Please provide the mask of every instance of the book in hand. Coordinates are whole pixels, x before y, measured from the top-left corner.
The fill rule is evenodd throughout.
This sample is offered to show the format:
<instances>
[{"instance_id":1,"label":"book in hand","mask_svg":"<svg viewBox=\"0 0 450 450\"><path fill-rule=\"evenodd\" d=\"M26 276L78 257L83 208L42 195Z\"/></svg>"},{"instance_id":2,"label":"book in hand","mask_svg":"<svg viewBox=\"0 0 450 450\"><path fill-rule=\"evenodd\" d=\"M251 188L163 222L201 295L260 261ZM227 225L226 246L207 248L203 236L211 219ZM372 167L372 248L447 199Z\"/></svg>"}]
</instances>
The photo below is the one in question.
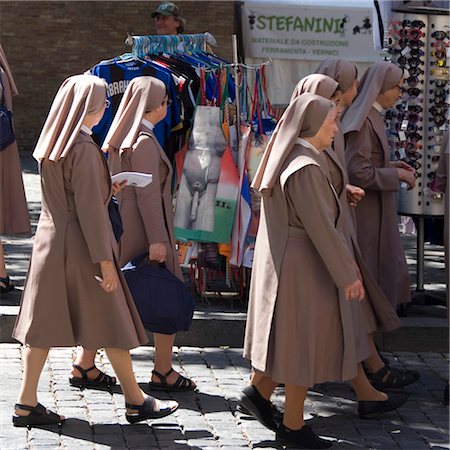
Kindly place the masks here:
<instances>
[{"instance_id":1,"label":"book in hand","mask_svg":"<svg viewBox=\"0 0 450 450\"><path fill-rule=\"evenodd\" d=\"M112 184L113 183L117 182L121 183L126 180L127 182L126 186L141 187L145 187L152 182L152 174L143 173L137 172L119 172L111 177Z\"/></svg>"}]
</instances>

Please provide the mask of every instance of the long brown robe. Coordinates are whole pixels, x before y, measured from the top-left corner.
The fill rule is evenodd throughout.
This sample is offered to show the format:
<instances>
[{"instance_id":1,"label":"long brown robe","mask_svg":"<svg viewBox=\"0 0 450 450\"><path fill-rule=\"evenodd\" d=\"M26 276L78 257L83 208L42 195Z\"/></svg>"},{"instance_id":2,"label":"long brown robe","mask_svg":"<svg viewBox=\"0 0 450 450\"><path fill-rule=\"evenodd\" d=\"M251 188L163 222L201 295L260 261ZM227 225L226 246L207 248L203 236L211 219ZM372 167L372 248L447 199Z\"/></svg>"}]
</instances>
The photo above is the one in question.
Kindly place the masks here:
<instances>
[{"instance_id":1,"label":"long brown robe","mask_svg":"<svg viewBox=\"0 0 450 450\"><path fill-rule=\"evenodd\" d=\"M17 140L0 152L0 234L27 234L31 233L30 220L25 195L22 177L21 166L18 149ZM9 79L6 75L0 65L0 73L2 85L0 85L0 104L4 103L7 109L12 111L12 91Z\"/></svg>"},{"instance_id":2,"label":"long brown robe","mask_svg":"<svg viewBox=\"0 0 450 450\"><path fill-rule=\"evenodd\" d=\"M325 158L300 145L296 145L285 162L278 183L273 187L271 196L262 198L261 220L256 242L243 356L250 360L254 368L272 377L276 382L307 386L326 381L351 379L355 376L357 363L368 357L370 353L366 337L359 340L355 334L350 306L343 296L342 287L357 279L353 259L337 226L341 212L338 198L328 177ZM294 348L296 357L292 353Z\"/></svg>"},{"instance_id":3,"label":"long brown robe","mask_svg":"<svg viewBox=\"0 0 450 450\"><path fill-rule=\"evenodd\" d=\"M176 249L173 228L173 215L171 189L172 167L164 151L160 146L152 131L143 124L141 131L136 142L131 149L121 153L120 160L117 152L111 152L111 166L113 174L123 171L133 171L153 174L153 181L145 188L133 187L125 187L118 195L119 207L122 218L124 231L120 241L120 261L122 265L131 259L149 251L149 245L153 243L165 243L167 248L166 267L181 280L183 280Z\"/></svg>"},{"instance_id":4,"label":"long brown robe","mask_svg":"<svg viewBox=\"0 0 450 450\"><path fill-rule=\"evenodd\" d=\"M111 196L111 185L106 161L102 153L89 135L81 132L66 157L55 162L45 159L41 163L42 210L34 242L30 266L21 303L21 307L12 336L23 343L36 347L69 346L80 345L88 349L107 347L131 349L149 341L117 261L117 246L108 214L107 206ZM112 260L116 263L120 282L118 288L113 293L105 293L94 276L101 276L99 261Z\"/></svg>"},{"instance_id":5,"label":"long brown robe","mask_svg":"<svg viewBox=\"0 0 450 450\"><path fill-rule=\"evenodd\" d=\"M394 308L400 303L406 303L410 301L410 280L403 247L398 229L398 221L396 199L399 186L399 181L397 169L390 166L390 153L383 120L380 113L373 107L359 131L352 131L345 134L345 153L349 179L352 184L362 187L366 193L365 197L360 201L356 210L357 238L362 257L367 267L387 297Z\"/></svg>"},{"instance_id":6,"label":"long brown robe","mask_svg":"<svg viewBox=\"0 0 450 450\"><path fill-rule=\"evenodd\" d=\"M346 186L349 182L345 164L344 143L344 138L340 127L334 138L333 148L327 148L324 152L327 159L330 176L333 186L338 194L341 206L341 213L339 221L339 225L342 230L348 246L357 263L360 270L366 294L365 299L360 303L351 302L351 306L354 311L354 322L359 320L361 316L361 305L364 312L364 321L355 322L355 327L365 328L369 334L379 329L386 331L391 331L399 327L401 324L396 312L366 266L360 252L358 244L354 220L354 208L350 207L347 200Z\"/></svg>"}]
</instances>

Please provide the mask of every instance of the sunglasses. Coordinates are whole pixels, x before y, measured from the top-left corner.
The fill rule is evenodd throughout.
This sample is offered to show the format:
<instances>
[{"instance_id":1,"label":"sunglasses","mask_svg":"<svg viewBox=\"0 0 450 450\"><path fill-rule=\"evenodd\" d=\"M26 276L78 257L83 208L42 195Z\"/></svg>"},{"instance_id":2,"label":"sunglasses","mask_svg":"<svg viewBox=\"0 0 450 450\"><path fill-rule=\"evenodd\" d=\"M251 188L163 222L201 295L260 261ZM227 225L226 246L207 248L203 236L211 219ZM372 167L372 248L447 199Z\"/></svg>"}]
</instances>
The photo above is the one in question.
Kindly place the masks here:
<instances>
[{"instance_id":1,"label":"sunglasses","mask_svg":"<svg viewBox=\"0 0 450 450\"><path fill-rule=\"evenodd\" d=\"M418 97L420 95L421 91L419 88L413 87L409 87L411 88L406 89L406 93L407 92L409 96L414 97Z\"/></svg>"},{"instance_id":2,"label":"sunglasses","mask_svg":"<svg viewBox=\"0 0 450 450\"><path fill-rule=\"evenodd\" d=\"M447 122L447 119L444 117L440 115L436 116L435 115L432 119L436 125L437 126L439 127L443 125Z\"/></svg>"},{"instance_id":3,"label":"sunglasses","mask_svg":"<svg viewBox=\"0 0 450 450\"><path fill-rule=\"evenodd\" d=\"M401 24L403 28L410 27L417 28L419 29L425 27L425 23L423 21L419 20L412 20L414 21L406 20L406 19L402 21Z\"/></svg>"},{"instance_id":4,"label":"sunglasses","mask_svg":"<svg viewBox=\"0 0 450 450\"><path fill-rule=\"evenodd\" d=\"M425 36L425 33L421 31L421 30L417 28L414 28L410 30L408 35L410 40L415 41L420 39Z\"/></svg>"},{"instance_id":5,"label":"sunglasses","mask_svg":"<svg viewBox=\"0 0 450 450\"><path fill-rule=\"evenodd\" d=\"M412 88L416 87L419 83L423 84L423 80L418 80L420 79L416 76L410 76L406 81L408 85Z\"/></svg>"},{"instance_id":6,"label":"sunglasses","mask_svg":"<svg viewBox=\"0 0 450 450\"><path fill-rule=\"evenodd\" d=\"M424 65L424 61L417 57L410 57L412 58L408 58L407 62L409 66L409 67L416 68L420 66L420 65Z\"/></svg>"},{"instance_id":7,"label":"sunglasses","mask_svg":"<svg viewBox=\"0 0 450 450\"><path fill-rule=\"evenodd\" d=\"M412 132L408 130L406 133L406 134L408 138L411 142L416 143L422 140L422 136L416 132Z\"/></svg>"},{"instance_id":8,"label":"sunglasses","mask_svg":"<svg viewBox=\"0 0 450 450\"><path fill-rule=\"evenodd\" d=\"M416 58L423 56L425 53L424 51L418 48L412 48L410 52L410 56Z\"/></svg>"},{"instance_id":9,"label":"sunglasses","mask_svg":"<svg viewBox=\"0 0 450 450\"><path fill-rule=\"evenodd\" d=\"M448 69L438 68L437 69L433 69L430 71L431 75L434 75L438 77L448 77L449 73Z\"/></svg>"},{"instance_id":10,"label":"sunglasses","mask_svg":"<svg viewBox=\"0 0 450 450\"><path fill-rule=\"evenodd\" d=\"M422 166L423 165L419 162L415 160L411 160L406 162L412 167L417 170L421 168Z\"/></svg>"},{"instance_id":11,"label":"sunglasses","mask_svg":"<svg viewBox=\"0 0 450 450\"><path fill-rule=\"evenodd\" d=\"M396 109L403 112L407 110L409 112L421 113L423 110L423 108L419 105L410 105L407 103L403 103L396 105Z\"/></svg>"},{"instance_id":12,"label":"sunglasses","mask_svg":"<svg viewBox=\"0 0 450 450\"><path fill-rule=\"evenodd\" d=\"M436 87L446 87L447 83L447 80L439 79L433 79L429 82L436 85Z\"/></svg>"},{"instance_id":13,"label":"sunglasses","mask_svg":"<svg viewBox=\"0 0 450 450\"><path fill-rule=\"evenodd\" d=\"M430 35L434 38L438 40L443 40L447 38L448 36L448 34L446 32L442 31L435 31Z\"/></svg>"},{"instance_id":14,"label":"sunglasses","mask_svg":"<svg viewBox=\"0 0 450 450\"><path fill-rule=\"evenodd\" d=\"M433 150L434 153L439 154L442 152L442 145L429 145L428 148L429 150Z\"/></svg>"},{"instance_id":15,"label":"sunglasses","mask_svg":"<svg viewBox=\"0 0 450 450\"><path fill-rule=\"evenodd\" d=\"M440 156L438 155L433 155L432 157L431 155L431 159L432 163L438 163L440 159ZM429 158L430 158L430 156L428 156Z\"/></svg>"},{"instance_id":16,"label":"sunglasses","mask_svg":"<svg viewBox=\"0 0 450 450\"><path fill-rule=\"evenodd\" d=\"M435 134L431 136L430 135L430 139L434 139L434 141L438 144L442 143L444 140L444 134L440 132L439 134ZM431 149L432 146L427 147Z\"/></svg>"},{"instance_id":17,"label":"sunglasses","mask_svg":"<svg viewBox=\"0 0 450 450\"><path fill-rule=\"evenodd\" d=\"M429 110L432 115L444 115L446 112L446 108L442 106L431 106Z\"/></svg>"},{"instance_id":18,"label":"sunglasses","mask_svg":"<svg viewBox=\"0 0 450 450\"><path fill-rule=\"evenodd\" d=\"M430 66L446 67L446 60L444 59L438 59L435 61L430 61ZM444 57L443 55L442 58Z\"/></svg>"}]
</instances>

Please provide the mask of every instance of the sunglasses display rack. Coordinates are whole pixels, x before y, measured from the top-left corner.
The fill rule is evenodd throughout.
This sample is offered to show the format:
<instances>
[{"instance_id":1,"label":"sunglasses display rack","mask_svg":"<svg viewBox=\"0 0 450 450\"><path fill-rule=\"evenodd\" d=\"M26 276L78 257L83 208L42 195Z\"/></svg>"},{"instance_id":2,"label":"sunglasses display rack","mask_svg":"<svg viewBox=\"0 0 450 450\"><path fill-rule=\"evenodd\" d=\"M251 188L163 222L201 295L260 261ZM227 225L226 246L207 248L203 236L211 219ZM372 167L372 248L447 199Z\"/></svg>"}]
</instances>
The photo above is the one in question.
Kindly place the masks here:
<instances>
[{"instance_id":1,"label":"sunglasses display rack","mask_svg":"<svg viewBox=\"0 0 450 450\"><path fill-rule=\"evenodd\" d=\"M449 16L434 14L416 14L401 12L395 12L388 28L388 50L392 62L407 70L404 80L402 99L390 110L386 112L386 125L393 158L403 160L416 170L416 187L409 191L403 186L399 192L399 213L406 215L440 216L444 214L444 196L435 188L435 173L440 157L444 153L443 142L444 133L448 130L449 118L448 114L450 98L449 92L450 40Z\"/></svg>"}]
</instances>

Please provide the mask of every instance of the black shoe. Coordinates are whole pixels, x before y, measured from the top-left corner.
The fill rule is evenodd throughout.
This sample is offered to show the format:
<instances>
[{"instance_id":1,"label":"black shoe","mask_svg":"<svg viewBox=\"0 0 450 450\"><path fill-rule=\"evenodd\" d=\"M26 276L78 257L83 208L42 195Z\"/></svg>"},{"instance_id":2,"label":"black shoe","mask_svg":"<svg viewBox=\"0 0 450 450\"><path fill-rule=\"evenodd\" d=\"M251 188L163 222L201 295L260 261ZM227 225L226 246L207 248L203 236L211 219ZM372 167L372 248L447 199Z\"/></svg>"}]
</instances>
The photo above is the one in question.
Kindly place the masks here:
<instances>
[{"instance_id":1,"label":"black shoe","mask_svg":"<svg viewBox=\"0 0 450 450\"><path fill-rule=\"evenodd\" d=\"M384 413L392 411L398 408L405 403L408 397L405 393L388 393L388 399L384 401L358 401L358 413L360 418L365 419L373 419L377 418Z\"/></svg>"},{"instance_id":2,"label":"black shoe","mask_svg":"<svg viewBox=\"0 0 450 450\"><path fill-rule=\"evenodd\" d=\"M443 398L442 402L444 406L448 406L449 404L449 385L447 381L446 386L444 392Z\"/></svg>"},{"instance_id":3,"label":"black shoe","mask_svg":"<svg viewBox=\"0 0 450 450\"><path fill-rule=\"evenodd\" d=\"M309 426L305 424L300 430L291 430L281 424L276 432L276 440L279 444L287 446L293 446L308 449L324 449L332 447L332 442L321 438L315 434Z\"/></svg>"},{"instance_id":4,"label":"black shoe","mask_svg":"<svg viewBox=\"0 0 450 450\"><path fill-rule=\"evenodd\" d=\"M252 385L245 388L242 392L240 400L240 406L243 407L262 424L273 431L277 431L278 425L273 414L273 405L270 401L263 398L255 387Z\"/></svg>"},{"instance_id":5,"label":"black shoe","mask_svg":"<svg viewBox=\"0 0 450 450\"><path fill-rule=\"evenodd\" d=\"M281 424L283 416L283 414L273 403L271 406L272 410L272 414L274 419L276 423ZM244 415L252 416L251 412L241 404L237 404L236 407L236 411Z\"/></svg>"}]
</instances>

